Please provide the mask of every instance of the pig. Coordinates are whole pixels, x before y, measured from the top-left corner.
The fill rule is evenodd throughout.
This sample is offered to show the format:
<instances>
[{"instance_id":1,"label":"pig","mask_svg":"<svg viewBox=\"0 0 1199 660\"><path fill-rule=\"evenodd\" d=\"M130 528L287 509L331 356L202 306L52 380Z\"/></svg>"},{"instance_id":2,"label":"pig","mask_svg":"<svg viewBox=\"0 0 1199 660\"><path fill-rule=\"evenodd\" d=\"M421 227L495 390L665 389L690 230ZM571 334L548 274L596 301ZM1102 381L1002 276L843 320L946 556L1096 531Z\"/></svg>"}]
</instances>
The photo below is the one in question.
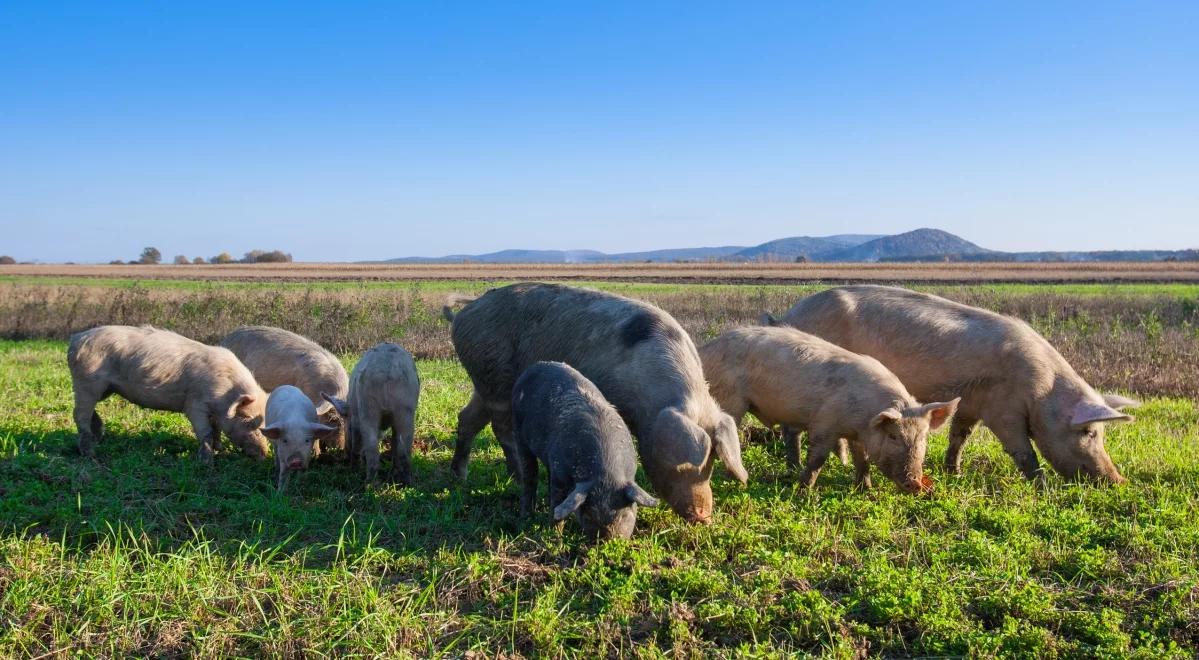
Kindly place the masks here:
<instances>
[{"instance_id":1,"label":"pig","mask_svg":"<svg viewBox=\"0 0 1199 660\"><path fill-rule=\"evenodd\" d=\"M300 389L316 407L320 422L325 425L342 425L332 406L321 397L322 392L344 399L348 394L349 379L345 369L337 357L312 340L290 331L268 326L247 326L235 330L221 339L219 345L232 351L247 367L264 390L270 392L283 385L292 385ZM327 450L344 448L344 432L322 435L319 447Z\"/></svg>"},{"instance_id":2,"label":"pig","mask_svg":"<svg viewBox=\"0 0 1199 660\"><path fill-rule=\"evenodd\" d=\"M571 366L557 362L538 362L526 369L515 383L512 399L513 436L519 459L519 478L522 484L521 512L527 516L532 512L537 489L538 461L545 465L549 483L549 502L555 522L560 522L574 513L583 532L591 538L630 538L635 526L638 506L656 506L658 502L635 483L637 465L631 434L616 410L593 384Z\"/></svg>"},{"instance_id":3,"label":"pig","mask_svg":"<svg viewBox=\"0 0 1199 660\"><path fill-rule=\"evenodd\" d=\"M691 339L671 316L654 306L609 293L555 284L521 283L490 290L454 314L448 305L443 311L451 326L452 343L475 388L471 400L459 414L457 443L451 469L463 479L475 435L490 422L513 475L518 475L512 432L511 397L515 380L527 368L538 361L559 361L571 365L592 382L615 407L637 438L641 460L655 489L683 519L698 523L710 523L713 508L710 480L715 458L719 455L729 473L743 484L748 478L742 463L737 429L731 417L722 411L708 392L698 354Z\"/></svg>"},{"instance_id":4,"label":"pig","mask_svg":"<svg viewBox=\"0 0 1199 660\"><path fill-rule=\"evenodd\" d=\"M277 473L276 489L282 490L288 473L308 468L313 451L314 443L321 437L337 433L340 428L319 423L316 408L311 401L299 388L289 385L283 385L273 389L268 398L265 411L265 425L261 431L272 443Z\"/></svg>"},{"instance_id":5,"label":"pig","mask_svg":"<svg viewBox=\"0 0 1199 660\"><path fill-rule=\"evenodd\" d=\"M765 314L764 321L789 325L824 338L854 352L870 355L894 372L915 397L925 399L962 398L951 426L945 464L949 473L960 474L962 448L972 430L980 421L994 432L1017 467L1030 480L1043 481L1044 475L1030 439L1057 472L1069 479L1084 477L1107 483L1125 482L1104 447L1105 423L1133 420L1122 409L1138 405L1137 401L1113 394L1099 394L1084 381L1050 343L1023 321L939 297L895 287L861 285L832 288L800 300L779 320Z\"/></svg>"},{"instance_id":6,"label":"pig","mask_svg":"<svg viewBox=\"0 0 1199 660\"><path fill-rule=\"evenodd\" d=\"M103 438L103 422L95 410L97 403L114 394L145 408L183 413L188 417L199 444L199 459L211 465L223 431L247 456L264 460L269 445L259 429L262 424L266 395L245 366L227 349L208 346L172 332L147 326L138 327L110 325L101 326L72 335L67 352L75 399L74 418L79 434L79 449L84 456L94 457L94 445Z\"/></svg>"},{"instance_id":7,"label":"pig","mask_svg":"<svg viewBox=\"0 0 1199 660\"><path fill-rule=\"evenodd\" d=\"M380 461L380 432L387 428L392 429L392 457L391 481L401 485L411 485L411 455L415 426L415 414L418 403L420 384L413 356L398 344L384 342L373 347L363 354L350 375L348 398L344 399L323 392L321 396L333 406L341 417L348 422L348 438L347 449L352 462L365 464L365 475L368 482L375 481Z\"/></svg>"},{"instance_id":8,"label":"pig","mask_svg":"<svg viewBox=\"0 0 1199 660\"><path fill-rule=\"evenodd\" d=\"M869 470L871 463L903 490L912 493L928 491L923 469L928 432L941 427L952 415L959 400L920 405L908 392L898 378L875 359L850 352L817 337L788 327L747 327L730 330L698 349L712 394L721 407L739 423L748 411L769 426L780 423L792 429L807 429L809 436L807 464L799 480L808 487L813 486L828 455L838 450L839 438L847 439L854 461L857 485L870 488ZM797 469L799 461L798 435L788 437L788 464Z\"/></svg>"}]
</instances>

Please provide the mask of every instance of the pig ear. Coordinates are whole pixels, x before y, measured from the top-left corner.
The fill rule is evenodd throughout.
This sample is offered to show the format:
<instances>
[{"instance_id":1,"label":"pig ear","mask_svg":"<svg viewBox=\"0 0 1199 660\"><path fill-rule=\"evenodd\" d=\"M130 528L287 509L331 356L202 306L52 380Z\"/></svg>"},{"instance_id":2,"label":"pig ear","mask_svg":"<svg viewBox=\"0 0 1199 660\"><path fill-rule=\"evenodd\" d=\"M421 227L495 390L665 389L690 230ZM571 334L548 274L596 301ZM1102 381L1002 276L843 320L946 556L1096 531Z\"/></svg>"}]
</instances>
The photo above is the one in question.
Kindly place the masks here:
<instances>
[{"instance_id":1,"label":"pig ear","mask_svg":"<svg viewBox=\"0 0 1199 660\"><path fill-rule=\"evenodd\" d=\"M324 438L340 430L339 427L330 426L318 423L310 424L310 428L316 437Z\"/></svg>"},{"instance_id":2,"label":"pig ear","mask_svg":"<svg viewBox=\"0 0 1199 660\"><path fill-rule=\"evenodd\" d=\"M760 325L765 326L776 326L780 324L777 318L773 316L770 312L764 311L759 318Z\"/></svg>"},{"instance_id":3,"label":"pig ear","mask_svg":"<svg viewBox=\"0 0 1199 660\"><path fill-rule=\"evenodd\" d=\"M282 428L277 424L273 424L262 428L262 432L269 440L278 440L282 434Z\"/></svg>"},{"instance_id":4,"label":"pig ear","mask_svg":"<svg viewBox=\"0 0 1199 660\"><path fill-rule=\"evenodd\" d=\"M711 440L706 432L696 424L684 416L675 408L664 408L655 419L651 434L654 439L654 446L661 462L680 471L701 471L707 463L711 447Z\"/></svg>"},{"instance_id":5,"label":"pig ear","mask_svg":"<svg viewBox=\"0 0 1199 660\"><path fill-rule=\"evenodd\" d=\"M876 427L880 427L886 424L896 422L902 418L902 414L898 409L890 408L881 412L874 417L871 423L871 426Z\"/></svg>"},{"instance_id":6,"label":"pig ear","mask_svg":"<svg viewBox=\"0 0 1199 660\"><path fill-rule=\"evenodd\" d=\"M1108 405L1084 400L1079 402L1075 407L1070 422L1072 427L1076 430L1080 430L1090 424L1098 422L1117 421L1132 421L1133 417L1114 409Z\"/></svg>"},{"instance_id":7,"label":"pig ear","mask_svg":"<svg viewBox=\"0 0 1199 660\"><path fill-rule=\"evenodd\" d=\"M322 391L321 396L327 403L331 405L342 418L348 418L348 409L347 402L343 399L330 395Z\"/></svg>"},{"instance_id":8,"label":"pig ear","mask_svg":"<svg viewBox=\"0 0 1199 660\"><path fill-rule=\"evenodd\" d=\"M736 425L731 416L724 414L717 426L713 438L713 442L716 453L724 463L726 471L734 478L742 484L746 484L748 480L748 475L741 458L741 449Z\"/></svg>"},{"instance_id":9,"label":"pig ear","mask_svg":"<svg viewBox=\"0 0 1199 660\"><path fill-rule=\"evenodd\" d=\"M624 488L624 494L630 502L634 502L643 507L654 507L659 504L658 500L651 496L636 483L631 483Z\"/></svg>"},{"instance_id":10,"label":"pig ear","mask_svg":"<svg viewBox=\"0 0 1199 660\"><path fill-rule=\"evenodd\" d=\"M1101 395L1108 406L1118 411L1128 407L1136 408L1140 406L1142 402L1132 399L1117 394L1105 393Z\"/></svg>"},{"instance_id":11,"label":"pig ear","mask_svg":"<svg viewBox=\"0 0 1199 660\"><path fill-rule=\"evenodd\" d=\"M930 430L935 430L941 427L955 412L960 401L960 397L947 402L930 403L923 406L924 413L930 416Z\"/></svg>"},{"instance_id":12,"label":"pig ear","mask_svg":"<svg viewBox=\"0 0 1199 660\"><path fill-rule=\"evenodd\" d=\"M578 483L573 490L559 505L554 508L553 514L555 522L562 521L576 511L585 501L592 484L590 482Z\"/></svg>"},{"instance_id":13,"label":"pig ear","mask_svg":"<svg viewBox=\"0 0 1199 660\"><path fill-rule=\"evenodd\" d=\"M255 395L243 394L235 401L230 411L231 416L237 416L248 417L249 415L243 413L243 409L247 406L253 403L256 399Z\"/></svg>"}]
</instances>

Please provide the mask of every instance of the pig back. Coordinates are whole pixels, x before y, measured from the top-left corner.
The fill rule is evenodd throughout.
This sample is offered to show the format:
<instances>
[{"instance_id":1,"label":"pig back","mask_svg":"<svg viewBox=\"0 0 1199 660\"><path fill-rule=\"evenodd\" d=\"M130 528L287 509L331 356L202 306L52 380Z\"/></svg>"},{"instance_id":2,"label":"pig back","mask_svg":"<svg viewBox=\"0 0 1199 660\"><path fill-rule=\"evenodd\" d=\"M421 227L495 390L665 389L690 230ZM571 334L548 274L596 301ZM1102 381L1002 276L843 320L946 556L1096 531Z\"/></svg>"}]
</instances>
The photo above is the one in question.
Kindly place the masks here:
<instances>
[{"instance_id":1,"label":"pig back","mask_svg":"<svg viewBox=\"0 0 1199 660\"><path fill-rule=\"evenodd\" d=\"M550 284L519 284L490 291L465 307L453 320L452 337L456 352L483 398L507 403L518 375L529 366L539 361L564 362L589 379L637 432L647 430L658 412L669 406L684 407L698 397L708 397L698 356L692 341L672 317L653 306L611 294Z\"/></svg>"},{"instance_id":2,"label":"pig back","mask_svg":"<svg viewBox=\"0 0 1199 660\"><path fill-rule=\"evenodd\" d=\"M921 400L941 400L960 395L971 389L1017 379L1036 378L1036 373L1061 358L1042 338L1020 321L930 295L893 287L871 286L854 286L834 288L805 298L792 307L783 319L787 324L820 337L851 351L874 357L898 377L911 394Z\"/></svg>"},{"instance_id":3,"label":"pig back","mask_svg":"<svg viewBox=\"0 0 1199 660\"><path fill-rule=\"evenodd\" d=\"M344 368L335 356L315 342L295 333L278 328L263 326L248 326L236 330L223 338L219 345L232 351L246 366L264 390L271 391L283 385L297 386L318 408L324 404L321 391L344 399L348 396L349 378Z\"/></svg>"}]
</instances>

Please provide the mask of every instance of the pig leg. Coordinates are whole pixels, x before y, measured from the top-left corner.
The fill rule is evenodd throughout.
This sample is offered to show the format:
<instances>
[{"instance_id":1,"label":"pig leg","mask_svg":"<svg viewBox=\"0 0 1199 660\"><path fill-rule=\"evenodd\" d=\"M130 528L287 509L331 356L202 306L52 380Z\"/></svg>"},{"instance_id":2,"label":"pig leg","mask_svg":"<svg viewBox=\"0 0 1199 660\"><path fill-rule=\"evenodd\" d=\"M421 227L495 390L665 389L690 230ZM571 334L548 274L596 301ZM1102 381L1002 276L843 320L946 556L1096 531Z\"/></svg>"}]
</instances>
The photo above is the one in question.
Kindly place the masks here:
<instances>
[{"instance_id":1,"label":"pig leg","mask_svg":"<svg viewBox=\"0 0 1199 660\"><path fill-rule=\"evenodd\" d=\"M377 475L380 459L379 445L380 427L380 420L376 418L372 419L358 419L358 436L359 444L358 449L365 468L365 478L367 483L373 482Z\"/></svg>"},{"instance_id":2,"label":"pig leg","mask_svg":"<svg viewBox=\"0 0 1199 660\"><path fill-rule=\"evenodd\" d=\"M800 430L795 427L787 425L782 425L782 438L786 454L786 462L789 469L796 470L800 469L801 457L801 451Z\"/></svg>"},{"instance_id":3,"label":"pig leg","mask_svg":"<svg viewBox=\"0 0 1199 660\"><path fill-rule=\"evenodd\" d=\"M85 388L77 386L75 390L75 398L74 419L78 432L78 445L80 453L84 456L95 458L95 445L102 437L104 424L95 410L99 398Z\"/></svg>"},{"instance_id":4,"label":"pig leg","mask_svg":"<svg viewBox=\"0 0 1199 660\"><path fill-rule=\"evenodd\" d=\"M510 476L519 478L520 472L520 461L513 433L511 410L492 411L492 428L503 451L508 472Z\"/></svg>"},{"instance_id":5,"label":"pig leg","mask_svg":"<svg viewBox=\"0 0 1199 660\"><path fill-rule=\"evenodd\" d=\"M842 465L850 465L850 449L847 440L844 438L839 438L838 440L836 449L838 457Z\"/></svg>"},{"instance_id":6,"label":"pig leg","mask_svg":"<svg viewBox=\"0 0 1199 660\"><path fill-rule=\"evenodd\" d=\"M1026 479L1043 483L1045 477L1039 464L1038 458L1031 444L1026 421L1022 420L1004 420L990 427L1000 441L1002 445Z\"/></svg>"},{"instance_id":7,"label":"pig leg","mask_svg":"<svg viewBox=\"0 0 1199 660\"><path fill-rule=\"evenodd\" d=\"M206 465L212 465L215 449L220 440L219 433L211 422L208 410L201 408L193 408L187 412L187 416L193 428L193 432L199 444L198 451L199 460Z\"/></svg>"},{"instance_id":8,"label":"pig leg","mask_svg":"<svg viewBox=\"0 0 1199 660\"><path fill-rule=\"evenodd\" d=\"M538 462L536 456L525 446L518 447L520 466L519 476L522 484L521 507L521 513L522 517L530 516L533 512L537 488L538 472Z\"/></svg>"},{"instance_id":9,"label":"pig leg","mask_svg":"<svg viewBox=\"0 0 1199 660\"><path fill-rule=\"evenodd\" d=\"M467 404L458 415L458 431L454 456L450 468L459 479L465 479L467 471L467 465L474 441L475 436L490 422L490 416L481 397L476 390Z\"/></svg>"},{"instance_id":10,"label":"pig leg","mask_svg":"<svg viewBox=\"0 0 1199 660\"><path fill-rule=\"evenodd\" d=\"M414 410L403 410L393 424L393 438L391 452L392 465L391 480L395 483L406 486L411 484L411 455L414 436Z\"/></svg>"},{"instance_id":11,"label":"pig leg","mask_svg":"<svg viewBox=\"0 0 1199 660\"><path fill-rule=\"evenodd\" d=\"M949 435L949 443L945 459L945 466L948 473L956 475L961 474L961 452L972 431L977 424L977 420L966 417L959 412L952 420Z\"/></svg>"},{"instance_id":12,"label":"pig leg","mask_svg":"<svg viewBox=\"0 0 1199 660\"><path fill-rule=\"evenodd\" d=\"M346 451L346 457L352 469L357 469L361 464L361 442L359 437L358 424L354 424L347 428Z\"/></svg>"},{"instance_id":13,"label":"pig leg","mask_svg":"<svg viewBox=\"0 0 1199 660\"><path fill-rule=\"evenodd\" d=\"M823 466L836 445L837 438L818 435L809 431L807 459L807 464L800 476L800 483L809 488L814 485Z\"/></svg>"},{"instance_id":14,"label":"pig leg","mask_svg":"<svg viewBox=\"0 0 1199 660\"><path fill-rule=\"evenodd\" d=\"M864 446L859 442L849 443L847 447L851 450L855 471L855 484L857 488L864 490L870 489L872 486L870 475L870 467ZM842 438L838 440L839 448L845 447L847 443L846 439Z\"/></svg>"}]
</instances>

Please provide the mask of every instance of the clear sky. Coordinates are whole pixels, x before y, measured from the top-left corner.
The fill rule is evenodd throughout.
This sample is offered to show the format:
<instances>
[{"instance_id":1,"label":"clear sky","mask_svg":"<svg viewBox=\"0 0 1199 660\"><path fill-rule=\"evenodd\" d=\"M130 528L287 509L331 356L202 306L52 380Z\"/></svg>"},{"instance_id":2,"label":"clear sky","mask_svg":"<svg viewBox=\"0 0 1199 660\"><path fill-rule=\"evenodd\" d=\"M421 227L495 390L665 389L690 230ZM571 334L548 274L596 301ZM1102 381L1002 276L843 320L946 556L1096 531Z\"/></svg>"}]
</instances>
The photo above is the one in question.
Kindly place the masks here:
<instances>
[{"instance_id":1,"label":"clear sky","mask_svg":"<svg viewBox=\"0 0 1199 660\"><path fill-rule=\"evenodd\" d=\"M927 226L942 228L996 250L1199 247L1199 1L1176 2L480 2L381 3L67 2L3 0L0 17L0 254L47 261L129 259L150 244L169 257L280 248L303 260L349 260L481 252L505 248L588 248L609 251L756 243L782 236L896 232Z\"/></svg>"}]
</instances>

